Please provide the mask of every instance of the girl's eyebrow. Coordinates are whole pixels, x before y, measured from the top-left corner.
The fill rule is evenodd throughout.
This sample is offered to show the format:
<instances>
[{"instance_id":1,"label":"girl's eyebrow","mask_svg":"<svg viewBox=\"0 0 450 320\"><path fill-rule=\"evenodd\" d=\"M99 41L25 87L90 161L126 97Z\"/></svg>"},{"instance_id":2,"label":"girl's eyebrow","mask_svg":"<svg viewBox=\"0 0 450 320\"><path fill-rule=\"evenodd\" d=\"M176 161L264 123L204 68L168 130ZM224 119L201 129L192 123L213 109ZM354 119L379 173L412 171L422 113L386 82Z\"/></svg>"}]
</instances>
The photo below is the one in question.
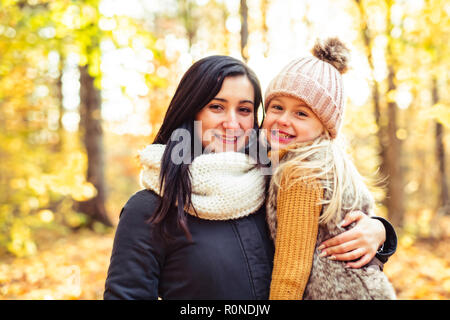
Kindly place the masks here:
<instances>
[{"instance_id":1,"label":"girl's eyebrow","mask_svg":"<svg viewBox=\"0 0 450 320\"><path fill-rule=\"evenodd\" d=\"M295 108L304 109L306 109L308 112L310 108L305 104L299 104L295 106Z\"/></svg>"},{"instance_id":2,"label":"girl's eyebrow","mask_svg":"<svg viewBox=\"0 0 450 320\"><path fill-rule=\"evenodd\" d=\"M308 108L309 110L309 106L304 102L300 102L300 103L295 105L294 107L299 108ZM275 101L279 103L283 103L282 101L276 98L275 98L271 101Z\"/></svg>"},{"instance_id":3,"label":"girl's eyebrow","mask_svg":"<svg viewBox=\"0 0 450 320\"><path fill-rule=\"evenodd\" d=\"M211 100L216 100L222 102L227 102L229 101L223 98L216 97ZM240 100L239 103L249 103L253 105L254 105L254 102L249 100Z\"/></svg>"}]
</instances>

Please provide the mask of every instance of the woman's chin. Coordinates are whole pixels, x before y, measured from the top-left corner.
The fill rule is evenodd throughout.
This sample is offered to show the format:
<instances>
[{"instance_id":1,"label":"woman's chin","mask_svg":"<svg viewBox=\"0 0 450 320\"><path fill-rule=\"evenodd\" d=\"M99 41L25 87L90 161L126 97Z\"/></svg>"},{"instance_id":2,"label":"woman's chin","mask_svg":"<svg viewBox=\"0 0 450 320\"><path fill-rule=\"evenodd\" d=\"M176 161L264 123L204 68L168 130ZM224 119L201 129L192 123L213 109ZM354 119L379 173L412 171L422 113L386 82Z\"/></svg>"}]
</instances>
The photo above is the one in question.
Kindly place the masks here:
<instances>
[{"instance_id":1,"label":"woman's chin","mask_svg":"<svg viewBox=\"0 0 450 320\"><path fill-rule=\"evenodd\" d=\"M239 142L235 143L224 143L220 144L216 143L213 143L207 146L206 150L210 152L218 153L223 152L237 152L244 149L245 147L245 142Z\"/></svg>"}]
</instances>

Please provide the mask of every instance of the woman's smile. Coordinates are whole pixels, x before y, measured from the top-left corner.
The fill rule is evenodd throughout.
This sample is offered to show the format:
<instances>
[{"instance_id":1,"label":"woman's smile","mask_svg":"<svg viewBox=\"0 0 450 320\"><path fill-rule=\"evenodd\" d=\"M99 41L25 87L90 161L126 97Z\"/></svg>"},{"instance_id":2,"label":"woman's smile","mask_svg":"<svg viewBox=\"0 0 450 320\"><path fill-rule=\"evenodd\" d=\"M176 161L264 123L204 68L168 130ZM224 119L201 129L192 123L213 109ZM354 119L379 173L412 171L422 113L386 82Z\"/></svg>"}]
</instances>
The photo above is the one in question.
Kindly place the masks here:
<instances>
[{"instance_id":1,"label":"woman's smile","mask_svg":"<svg viewBox=\"0 0 450 320\"><path fill-rule=\"evenodd\" d=\"M237 136L223 135L218 134L214 134L214 137L218 139L223 143L226 144L237 144L238 140L241 137Z\"/></svg>"}]
</instances>

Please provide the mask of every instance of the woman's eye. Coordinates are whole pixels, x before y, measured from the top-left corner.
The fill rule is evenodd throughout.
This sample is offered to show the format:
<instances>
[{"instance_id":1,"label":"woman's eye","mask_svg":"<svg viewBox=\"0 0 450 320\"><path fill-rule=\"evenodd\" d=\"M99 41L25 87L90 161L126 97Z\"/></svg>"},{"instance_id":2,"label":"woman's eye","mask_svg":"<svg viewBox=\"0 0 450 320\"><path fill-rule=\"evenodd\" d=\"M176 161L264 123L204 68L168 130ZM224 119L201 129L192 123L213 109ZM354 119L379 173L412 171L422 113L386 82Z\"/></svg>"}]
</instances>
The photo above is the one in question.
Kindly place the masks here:
<instances>
[{"instance_id":1,"label":"woman's eye","mask_svg":"<svg viewBox=\"0 0 450 320\"><path fill-rule=\"evenodd\" d=\"M245 107L242 107L238 109L240 110L238 111L246 113L250 113L253 111L249 108Z\"/></svg>"},{"instance_id":2,"label":"woman's eye","mask_svg":"<svg viewBox=\"0 0 450 320\"><path fill-rule=\"evenodd\" d=\"M224 108L222 106L217 104L212 104L214 105L210 105L209 108L215 110L219 110Z\"/></svg>"}]
</instances>

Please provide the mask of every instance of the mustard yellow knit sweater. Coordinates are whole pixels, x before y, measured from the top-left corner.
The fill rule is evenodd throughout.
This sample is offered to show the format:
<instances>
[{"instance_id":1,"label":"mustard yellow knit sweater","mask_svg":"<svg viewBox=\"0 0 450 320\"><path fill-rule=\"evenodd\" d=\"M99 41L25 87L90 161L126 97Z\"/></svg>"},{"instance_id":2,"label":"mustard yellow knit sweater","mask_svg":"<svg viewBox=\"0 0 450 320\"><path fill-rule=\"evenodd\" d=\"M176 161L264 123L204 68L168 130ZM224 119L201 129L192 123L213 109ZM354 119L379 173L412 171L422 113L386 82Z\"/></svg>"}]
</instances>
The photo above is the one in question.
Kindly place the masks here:
<instances>
[{"instance_id":1,"label":"mustard yellow knit sweater","mask_svg":"<svg viewBox=\"0 0 450 320\"><path fill-rule=\"evenodd\" d=\"M310 273L313 260L313 256L317 238L321 205L317 205L321 197L322 192L318 181L300 181L290 184L288 189L286 179L282 179L278 190L277 201L277 228L275 244L275 252L270 295L270 300L295 300L302 299L303 295Z\"/></svg>"}]
</instances>

